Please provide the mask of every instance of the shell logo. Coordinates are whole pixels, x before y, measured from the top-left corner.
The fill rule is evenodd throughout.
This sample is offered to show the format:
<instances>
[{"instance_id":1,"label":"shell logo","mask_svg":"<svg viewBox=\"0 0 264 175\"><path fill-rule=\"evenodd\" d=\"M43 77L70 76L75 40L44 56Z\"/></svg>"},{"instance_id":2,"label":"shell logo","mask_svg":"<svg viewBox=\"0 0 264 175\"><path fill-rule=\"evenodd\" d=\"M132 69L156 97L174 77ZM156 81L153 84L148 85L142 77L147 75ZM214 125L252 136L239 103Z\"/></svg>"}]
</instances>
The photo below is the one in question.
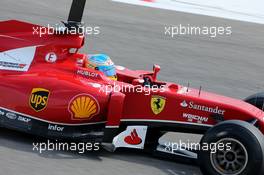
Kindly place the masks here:
<instances>
[{"instance_id":1,"label":"shell logo","mask_svg":"<svg viewBox=\"0 0 264 175\"><path fill-rule=\"evenodd\" d=\"M98 114L100 110L99 107L99 105L97 101L93 96L86 94L81 94L74 97L69 104L69 110L72 115L73 120L74 119L81 120L86 120L90 119L94 116Z\"/></svg>"}]
</instances>

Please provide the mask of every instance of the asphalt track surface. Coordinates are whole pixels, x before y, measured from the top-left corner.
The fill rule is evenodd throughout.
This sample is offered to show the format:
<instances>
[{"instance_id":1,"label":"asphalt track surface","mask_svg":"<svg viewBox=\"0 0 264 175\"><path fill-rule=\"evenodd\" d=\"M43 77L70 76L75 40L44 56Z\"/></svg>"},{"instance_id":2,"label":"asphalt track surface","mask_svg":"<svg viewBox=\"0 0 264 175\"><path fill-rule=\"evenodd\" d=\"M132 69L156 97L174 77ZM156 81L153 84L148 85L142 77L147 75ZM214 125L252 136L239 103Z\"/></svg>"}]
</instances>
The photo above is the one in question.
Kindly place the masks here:
<instances>
[{"instance_id":1,"label":"asphalt track surface","mask_svg":"<svg viewBox=\"0 0 264 175\"><path fill-rule=\"evenodd\" d=\"M233 97L243 98L260 91L264 90L263 74L264 70L264 25L255 24L176 12L149 8L112 2L108 0L88 0L84 17L85 25L100 26L100 35L87 37L86 46L82 51L90 53L97 53L101 52L109 54L116 63L135 69L151 69L153 63L160 64L162 68L159 78L165 80L172 81L186 85L189 81L191 86L197 88L201 85L203 90L211 91ZM122 175L200 175L198 167L155 158L149 155L131 151L123 151L115 153L110 153L103 151L81 155L71 152L47 152L42 154L32 151L32 144L37 138L4 129L0 129L0 174L11 175L42 175L46 174L53 175L107 175L111 174ZM0 0L0 20L17 19L44 25L57 23L67 18L71 0L48 0L44 1L28 0ZM164 35L164 27L168 25L175 25L182 24L217 26L232 26L232 36L222 36L213 39L207 36L181 36L173 38ZM178 137L172 134L166 137L173 140Z\"/></svg>"}]
</instances>

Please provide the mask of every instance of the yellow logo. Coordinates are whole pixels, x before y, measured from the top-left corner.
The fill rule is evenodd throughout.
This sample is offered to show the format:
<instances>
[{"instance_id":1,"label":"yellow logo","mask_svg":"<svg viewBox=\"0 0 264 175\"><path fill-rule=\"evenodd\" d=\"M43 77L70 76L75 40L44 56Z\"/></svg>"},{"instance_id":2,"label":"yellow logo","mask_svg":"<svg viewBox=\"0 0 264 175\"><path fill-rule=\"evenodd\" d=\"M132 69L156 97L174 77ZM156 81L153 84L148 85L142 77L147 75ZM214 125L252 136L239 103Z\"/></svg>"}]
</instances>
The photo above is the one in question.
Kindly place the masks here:
<instances>
[{"instance_id":1,"label":"yellow logo","mask_svg":"<svg viewBox=\"0 0 264 175\"><path fill-rule=\"evenodd\" d=\"M165 97L157 96L152 96L151 101L151 108L154 114L156 115L162 112L164 108L166 103L166 99Z\"/></svg>"},{"instance_id":2,"label":"yellow logo","mask_svg":"<svg viewBox=\"0 0 264 175\"><path fill-rule=\"evenodd\" d=\"M83 94L79 95L77 95L77 96L73 98L69 104L69 111L71 112L72 116L74 119L78 119L82 120L82 119L86 120L87 119L91 119L93 116L98 114L99 112L99 105L96 99L93 97L89 95Z\"/></svg>"},{"instance_id":3,"label":"yellow logo","mask_svg":"<svg viewBox=\"0 0 264 175\"><path fill-rule=\"evenodd\" d=\"M49 90L41 88L34 88L31 93L30 100L29 98L29 103L32 108L33 109L37 112L41 111L45 109L48 103L48 100L50 92Z\"/></svg>"}]
</instances>

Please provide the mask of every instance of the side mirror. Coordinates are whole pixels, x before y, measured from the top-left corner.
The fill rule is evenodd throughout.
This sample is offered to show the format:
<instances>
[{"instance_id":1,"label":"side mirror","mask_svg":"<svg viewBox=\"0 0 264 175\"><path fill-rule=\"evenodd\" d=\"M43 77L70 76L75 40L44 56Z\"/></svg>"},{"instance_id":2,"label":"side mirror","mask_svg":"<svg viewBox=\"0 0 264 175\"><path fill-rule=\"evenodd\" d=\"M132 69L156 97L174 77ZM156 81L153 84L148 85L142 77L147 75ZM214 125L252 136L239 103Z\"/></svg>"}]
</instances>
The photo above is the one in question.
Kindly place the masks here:
<instances>
[{"instance_id":1,"label":"side mirror","mask_svg":"<svg viewBox=\"0 0 264 175\"><path fill-rule=\"evenodd\" d=\"M159 65L153 65L153 81L156 81L157 80L157 76L160 70L161 69Z\"/></svg>"}]
</instances>

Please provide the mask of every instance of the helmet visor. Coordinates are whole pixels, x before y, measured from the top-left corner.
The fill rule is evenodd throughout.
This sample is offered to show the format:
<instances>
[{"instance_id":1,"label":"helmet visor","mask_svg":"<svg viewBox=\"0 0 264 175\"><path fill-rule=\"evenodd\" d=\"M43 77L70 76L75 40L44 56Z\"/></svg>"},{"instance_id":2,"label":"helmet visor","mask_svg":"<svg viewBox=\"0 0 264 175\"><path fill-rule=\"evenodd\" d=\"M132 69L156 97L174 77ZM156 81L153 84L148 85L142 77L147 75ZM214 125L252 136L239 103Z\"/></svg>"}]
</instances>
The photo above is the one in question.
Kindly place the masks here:
<instances>
[{"instance_id":1,"label":"helmet visor","mask_svg":"<svg viewBox=\"0 0 264 175\"><path fill-rule=\"evenodd\" d=\"M98 70L102 72L107 76L109 77L110 76L115 76L116 74L115 66L113 65L109 66L98 66Z\"/></svg>"}]
</instances>

